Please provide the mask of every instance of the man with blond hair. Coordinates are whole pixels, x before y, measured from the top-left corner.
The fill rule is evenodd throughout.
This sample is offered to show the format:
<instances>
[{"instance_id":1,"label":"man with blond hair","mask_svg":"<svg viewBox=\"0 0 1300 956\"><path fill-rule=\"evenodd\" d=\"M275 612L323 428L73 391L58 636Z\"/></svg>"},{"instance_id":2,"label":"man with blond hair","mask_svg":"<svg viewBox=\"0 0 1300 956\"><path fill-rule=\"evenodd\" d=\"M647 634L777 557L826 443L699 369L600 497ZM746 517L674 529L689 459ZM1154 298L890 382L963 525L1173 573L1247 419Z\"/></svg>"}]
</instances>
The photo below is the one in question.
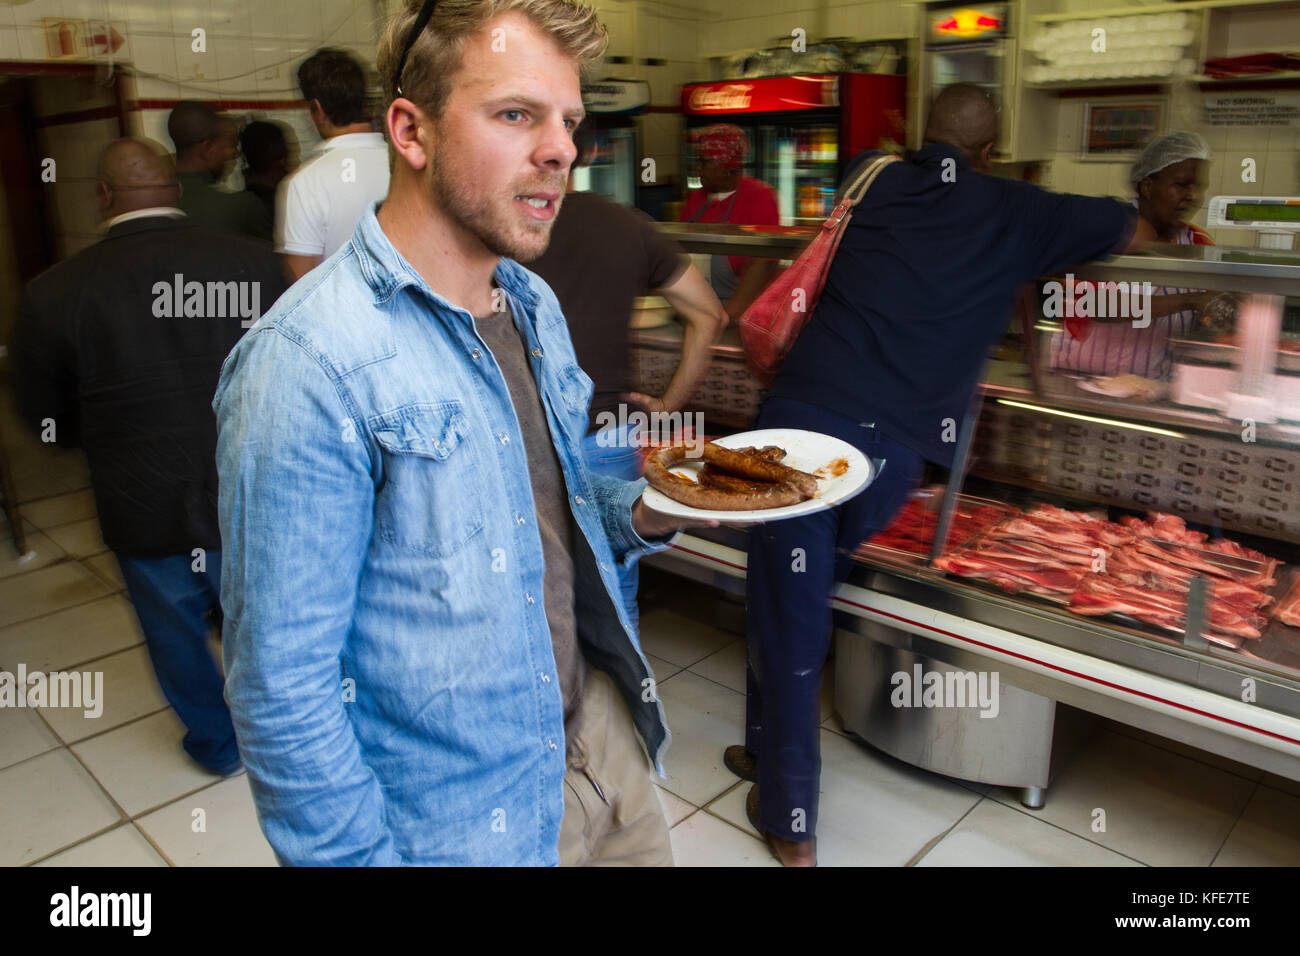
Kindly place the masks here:
<instances>
[{"instance_id":1,"label":"man with blond hair","mask_svg":"<svg viewBox=\"0 0 1300 956\"><path fill-rule=\"evenodd\" d=\"M618 598L618 567L665 545L676 524L640 502L641 484L591 474L581 453L592 383L577 365L563 317L550 287L518 264L544 251L576 152L571 135L581 119L580 67L603 51L607 35L591 7L569 0L445 0L408 3L388 26L377 53L388 102L385 120L395 159L389 196L365 212L350 240L290 292L229 357L216 395L228 698L263 829L281 860L293 864L671 864L668 834L641 742L658 765L668 736L651 672Z\"/></svg>"}]
</instances>

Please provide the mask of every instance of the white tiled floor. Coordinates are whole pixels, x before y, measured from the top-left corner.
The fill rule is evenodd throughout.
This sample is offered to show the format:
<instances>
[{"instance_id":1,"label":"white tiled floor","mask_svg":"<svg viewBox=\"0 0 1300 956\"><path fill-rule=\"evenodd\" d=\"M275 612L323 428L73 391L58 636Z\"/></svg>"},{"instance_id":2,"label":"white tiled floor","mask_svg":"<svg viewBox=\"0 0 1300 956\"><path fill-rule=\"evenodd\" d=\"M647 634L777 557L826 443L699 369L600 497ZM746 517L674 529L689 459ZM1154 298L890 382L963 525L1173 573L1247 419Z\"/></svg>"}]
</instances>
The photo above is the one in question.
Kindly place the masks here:
<instances>
[{"instance_id":1,"label":"white tiled floor","mask_svg":"<svg viewBox=\"0 0 1300 956\"><path fill-rule=\"evenodd\" d=\"M91 499L75 458L33 462L48 450L23 446L15 470L34 559L19 565L0 519L0 668L102 671L106 704L101 718L86 718L80 711L0 708L0 865L275 865L274 857L259 828L246 775L221 780L192 764L180 749L181 726L161 696L112 555L103 551ZM905 765L845 733L832 708L833 660L825 674L821 710L822 769L818 850L822 865L964 866L1300 865L1300 784L1129 728L1101 721L1092 736L1059 771L1041 811L1026 810L1012 790L956 781ZM739 635L708 622L737 620L734 605L702 613L716 595L674 579L649 579L642 611L642 631L674 738L658 788L679 866L772 866L774 862L745 819L744 802L749 786L722 765L723 748L744 739L745 644Z\"/></svg>"},{"instance_id":2,"label":"white tiled floor","mask_svg":"<svg viewBox=\"0 0 1300 956\"><path fill-rule=\"evenodd\" d=\"M1245 809L1258 785L1253 781L1122 735L1103 730L1082 753L1076 756L1053 783L1046 806L1036 813L1043 820L1088 840L1154 865L1203 866L1211 864ZM1018 798L1010 791L999 788L992 793L992 798L1014 807Z\"/></svg>"}]
</instances>

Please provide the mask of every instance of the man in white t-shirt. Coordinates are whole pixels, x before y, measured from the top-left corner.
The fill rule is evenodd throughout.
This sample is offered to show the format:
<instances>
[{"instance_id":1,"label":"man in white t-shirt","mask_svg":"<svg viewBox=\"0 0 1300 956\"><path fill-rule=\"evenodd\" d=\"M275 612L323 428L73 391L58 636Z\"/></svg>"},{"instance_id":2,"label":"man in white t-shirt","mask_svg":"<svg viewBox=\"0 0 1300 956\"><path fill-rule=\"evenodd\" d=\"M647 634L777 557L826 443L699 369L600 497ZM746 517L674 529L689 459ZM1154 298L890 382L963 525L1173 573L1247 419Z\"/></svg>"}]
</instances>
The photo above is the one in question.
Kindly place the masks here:
<instances>
[{"instance_id":1,"label":"man in white t-shirt","mask_svg":"<svg viewBox=\"0 0 1300 956\"><path fill-rule=\"evenodd\" d=\"M277 252L282 253L290 280L295 282L344 244L351 236L364 211L373 201L386 197L389 181L388 148L381 133L373 132L363 69L356 59L343 50L324 47L299 66L298 81L304 97L310 105L310 117L323 140L311 156L278 187L275 238Z\"/></svg>"}]
</instances>

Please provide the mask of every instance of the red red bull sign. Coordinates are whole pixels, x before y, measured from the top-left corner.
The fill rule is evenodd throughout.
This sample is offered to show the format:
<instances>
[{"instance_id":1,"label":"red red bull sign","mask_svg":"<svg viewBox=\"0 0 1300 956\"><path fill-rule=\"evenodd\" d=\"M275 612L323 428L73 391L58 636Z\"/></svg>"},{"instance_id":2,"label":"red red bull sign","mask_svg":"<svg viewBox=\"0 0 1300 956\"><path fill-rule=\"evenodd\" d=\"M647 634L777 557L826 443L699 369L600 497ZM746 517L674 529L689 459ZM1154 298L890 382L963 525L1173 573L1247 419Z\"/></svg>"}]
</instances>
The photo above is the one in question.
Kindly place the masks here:
<instances>
[{"instance_id":1,"label":"red red bull sign","mask_svg":"<svg viewBox=\"0 0 1300 956\"><path fill-rule=\"evenodd\" d=\"M1003 37L1007 30L1007 8L1003 3L978 7L947 7L928 10L929 36L930 42L956 42Z\"/></svg>"}]
</instances>

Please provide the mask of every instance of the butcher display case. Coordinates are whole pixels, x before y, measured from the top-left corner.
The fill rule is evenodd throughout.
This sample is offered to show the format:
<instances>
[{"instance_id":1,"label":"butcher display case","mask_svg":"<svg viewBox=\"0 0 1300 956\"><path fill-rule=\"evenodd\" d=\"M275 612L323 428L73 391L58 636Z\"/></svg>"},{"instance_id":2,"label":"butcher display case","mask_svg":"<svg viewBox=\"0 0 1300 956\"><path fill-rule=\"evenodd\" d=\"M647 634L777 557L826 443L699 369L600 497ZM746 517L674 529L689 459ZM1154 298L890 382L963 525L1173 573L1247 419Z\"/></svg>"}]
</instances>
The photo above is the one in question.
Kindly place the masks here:
<instances>
[{"instance_id":1,"label":"butcher display case","mask_svg":"<svg viewBox=\"0 0 1300 956\"><path fill-rule=\"evenodd\" d=\"M836 624L835 708L847 729L901 759L954 777L1022 788L1026 805L1040 807L1067 730L1060 702L1300 781L1300 410L1290 404L1300 377L1291 340L1300 336L1300 257L1293 253L1216 247L1168 247L1168 252L1119 257L1075 267L1079 280L1234 293L1237 327L1168 341L1174 376L1164 383L1053 368L1053 342L1069 332L1029 294L1008 316L1008 335L992 352L970 410L956 433L952 471L934 468L889 529L857 549L854 570L832 597ZM750 428L763 394L746 370L739 343L730 329L715 351L709 379L691 400L711 436ZM722 527L688 533L647 563L739 595L744 590L745 530ZM661 224L688 252L792 259L811 236L811 230ZM657 393L673 373L682 333L671 325L632 334L639 391ZM942 688L971 687L970 701L922 707L897 688L912 679ZM974 687L992 673L1002 699L994 717L974 705Z\"/></svg>"}]
</instances>

